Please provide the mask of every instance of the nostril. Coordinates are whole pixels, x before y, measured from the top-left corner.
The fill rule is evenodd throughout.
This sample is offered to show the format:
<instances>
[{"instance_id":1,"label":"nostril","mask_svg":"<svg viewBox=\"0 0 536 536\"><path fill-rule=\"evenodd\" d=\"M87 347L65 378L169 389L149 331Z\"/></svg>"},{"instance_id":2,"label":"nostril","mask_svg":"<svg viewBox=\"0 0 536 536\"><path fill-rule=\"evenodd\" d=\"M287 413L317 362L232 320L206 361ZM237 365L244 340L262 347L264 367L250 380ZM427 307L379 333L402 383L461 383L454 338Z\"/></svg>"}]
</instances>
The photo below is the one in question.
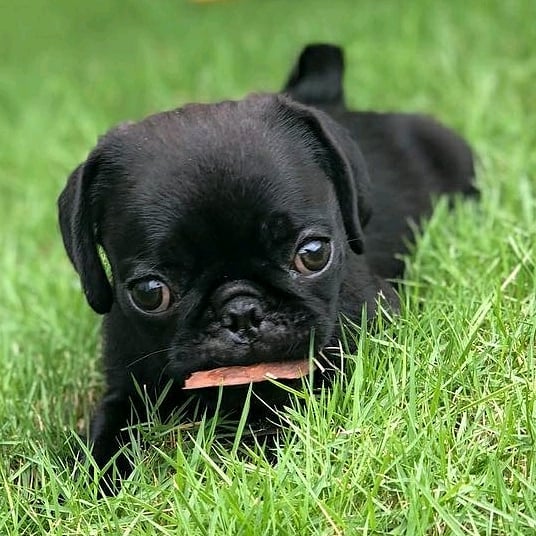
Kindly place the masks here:
<instances>
[{"instance_id":1,"label":"nostril","mask_svg":"<svg viewBox=\"0 0 536 536\"><path fill-rule=\"evenodd\" d=\"M250 318L251 326L257 328L259 327L261 322L263 318L263 315L261 307L257 304L254 304L254 305L250 312Z\"/></svg>"},{"instance_id":2,"label":"nostril","mask_svg":"<svg viewBox=\"0 0 536 536\"><path fill-rule=\"evenodd\" d=\"M251 326L251 316L249 312L245 312L241 314L232 313L233 321L231 327L235 330L233 331L249 330Z\"/></svg>"},{"instance_id":3,"label":"nostril","mask_svg":"<svg viewBox=\"0 0 536 536\"><path fill-rule=\"evenodd\" d=\"M222 326L226 327L232 331L237 332L242 331L252 334L257 331L263 317L262 309L259 303L248 300L238 299L232 301L225 306L221 316L221 322Z\"/></svg>"}]
</instances>

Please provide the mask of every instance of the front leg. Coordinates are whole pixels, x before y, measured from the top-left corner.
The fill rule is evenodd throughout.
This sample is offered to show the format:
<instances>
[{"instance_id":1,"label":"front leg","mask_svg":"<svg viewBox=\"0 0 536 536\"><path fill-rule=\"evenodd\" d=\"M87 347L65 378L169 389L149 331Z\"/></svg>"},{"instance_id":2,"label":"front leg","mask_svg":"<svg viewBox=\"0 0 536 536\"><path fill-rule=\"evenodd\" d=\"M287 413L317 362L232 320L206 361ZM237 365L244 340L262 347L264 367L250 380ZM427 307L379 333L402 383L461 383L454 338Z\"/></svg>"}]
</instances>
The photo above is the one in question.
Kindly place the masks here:
<instances>
[{"instance_id":1,"label":"front leg","mask_svg":"<svg viewBox=\"0 0 536 536\"><path fill-rule=\"evenodd\" d=\"M89 437L89 444L92 456L98 467L102 470L123 445L129 442L128 434L125 429L131 421L131 416L133 412L130 396L126 393L110 389L103 398L92 420ZM125 455L121 454L115 459L115 472L113 466L107 469L100 482L101 490L107 495L115 493L117 480L127 476L132 468Z\"/></svg>"},{"instance_id":2,"label":"front leg","mask_svg":"<svg viewBox=\"0 0 536 536\"><path fill-rule=\"evenodd\" d=\"M153 406L162 395L163 386L145 385L145 397L143 397L132 387L128 389L109 388L102 400L95 414L91 424L89 437L91 454L98 467L102 470L122 447L130 442L130 437L127 427L138 422L141 416L147 415L147 403ZM113 465L106 469L100 484L101 490L108 495L115 493L118 489L120 480L128 475L133 468L126 455L120 453L115 459ZM157 410L159 418L164 422L169 418L179 401L185 401L178 390L170 388L165 398L161 400Z\"/></svg>"}]
</instances>

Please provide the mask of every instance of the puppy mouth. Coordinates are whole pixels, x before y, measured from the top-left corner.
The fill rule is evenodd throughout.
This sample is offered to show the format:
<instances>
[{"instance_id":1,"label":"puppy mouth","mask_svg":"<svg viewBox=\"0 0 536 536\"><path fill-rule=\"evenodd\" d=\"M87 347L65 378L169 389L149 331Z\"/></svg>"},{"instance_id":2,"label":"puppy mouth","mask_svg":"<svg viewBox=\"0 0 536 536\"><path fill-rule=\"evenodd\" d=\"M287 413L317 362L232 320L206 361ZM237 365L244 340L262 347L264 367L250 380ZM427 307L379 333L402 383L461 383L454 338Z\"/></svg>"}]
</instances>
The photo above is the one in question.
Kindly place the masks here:
<instances>
[{"instance_id":1,"label":"puppy mouth","mask_svg":"<svg viewBox=\"0 0 536 536\"><path fill-rule=\"evenodd\" d=\"M298 360L266 362L249 365L241 365L221 367L209 370L193 372L185 381L184 390L191 390L212 387L243 385L271 380L281 380L298 379L307 375L316 368L307 358Z\"/></svg>"}]
</instances>

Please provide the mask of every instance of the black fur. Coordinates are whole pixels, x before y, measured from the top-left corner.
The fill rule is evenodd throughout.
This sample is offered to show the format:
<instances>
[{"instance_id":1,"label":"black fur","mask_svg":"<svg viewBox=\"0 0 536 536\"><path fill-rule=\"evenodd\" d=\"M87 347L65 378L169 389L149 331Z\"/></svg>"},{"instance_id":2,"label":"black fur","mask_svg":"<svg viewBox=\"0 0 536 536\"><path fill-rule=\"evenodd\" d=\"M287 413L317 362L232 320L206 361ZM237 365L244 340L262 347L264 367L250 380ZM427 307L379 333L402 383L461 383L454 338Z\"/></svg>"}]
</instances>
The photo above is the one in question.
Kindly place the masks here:
<instances>
[{"instance_id":1,"label":"black fur","mask_svg":"<svg viewBox=\"0 0 536 536\"><path fill-rule=\"evenodd\" d=\"M342 97L343 57L340 48L329 45L312 45L304 49L282 94L252 95L243 100L206 105L192 104L110 130L71 176L59 200L60 221L65 247L79 275L89 303L97 313L104 313L103 332L107 391L96 413L90 433L93 455L102 467L116 451L131 413L143 410L134 384L143 385L150 396L156 397L171 380L172 386L161 410L165 414L184 402L183 380L192 372L227 365L307 357L312 333L317 351L335 340L340 313L359 320L365 305L369 316L374 316L379 297L396 309L398 297L387 279L401 277L404 265L396 256L405 252L406 241L411 238L409 221L418 222L432 210L431 197L440 194L476 194L471 150L459 136L426 116L347 111ZM174 300L169 310L156 316L137 312L128 296L134 281L154 277L168 284ZM313 276L300 275L291 265L296 249L306 236L331 239L333 254L327 269ZM256 390L267 403L276 403L282 392L269 384L258 384ZM241 407L244 388L225 388L225 397L231 407ZM101 244L111 265L112 281L107 280L96 245ZM205 389L195 394L210 405L217 390Z\"/></svg>"}]
</instances>

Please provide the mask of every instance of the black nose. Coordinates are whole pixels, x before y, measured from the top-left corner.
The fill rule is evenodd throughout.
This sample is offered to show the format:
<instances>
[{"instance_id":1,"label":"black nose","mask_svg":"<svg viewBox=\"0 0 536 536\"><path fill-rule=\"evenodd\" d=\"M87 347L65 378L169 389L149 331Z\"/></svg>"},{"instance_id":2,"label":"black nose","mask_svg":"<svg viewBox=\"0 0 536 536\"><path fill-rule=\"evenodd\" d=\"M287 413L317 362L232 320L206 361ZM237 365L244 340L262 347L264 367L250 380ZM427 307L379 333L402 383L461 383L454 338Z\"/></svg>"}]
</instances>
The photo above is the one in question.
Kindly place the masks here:
<instances>
[{"instance_id":1,"label":"black nose","mask_svg":"<svg viewBox=\"0 0 536 536\"><path fill-rule=\"evenodd\" d=\"M252 282L245 280L236 280L224 284L215 291L212 297L212 305L216 313L220 319L221 325L240 338L241 342L246 342L242 339L251 339L256 335L261 322L264 317L264 312L261 304L262 292L260 288Z\"/></svg>"},{"instance_id":2,"label":"black nose","mask_svg":"<svg viewBox=\"0 0 536 536\"><path fill-rule=\"evenodd\" d=\"M257 332L263 317L263 313L262 308L257 298L252 296L239 296L225 303L221 311L221 322L224 327L235 333L243 333L249 336L254 336Z\"/></svg>"}]
</instances>

